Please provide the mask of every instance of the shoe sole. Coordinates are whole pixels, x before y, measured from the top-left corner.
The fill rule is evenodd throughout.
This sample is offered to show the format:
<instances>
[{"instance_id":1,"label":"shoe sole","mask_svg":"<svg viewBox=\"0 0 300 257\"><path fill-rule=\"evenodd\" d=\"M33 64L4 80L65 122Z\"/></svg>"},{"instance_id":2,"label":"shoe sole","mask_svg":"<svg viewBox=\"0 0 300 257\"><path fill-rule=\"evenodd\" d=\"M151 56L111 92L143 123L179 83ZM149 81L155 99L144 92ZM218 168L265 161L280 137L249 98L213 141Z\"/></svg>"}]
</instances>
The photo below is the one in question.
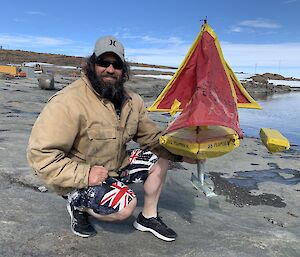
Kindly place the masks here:
<instances>
[{"instance_id":1,"label":"shoe sole","mask_svg":"<svg viewBox=\"0 0 300 257\"><path fill-rule=\"evenodd\" d=\"M74 230L73 226L72 226L74 219L74 218L71 208L70 204L68 204L67 207L68 212L71 218L71 224L70 228L71 226L71 231L76 235L80 237L85 238L90 237L90 235L82 234Z\"/></svg>"},{"instance_id":2,"label":"shoe sole","mask_svg":"<svg viewBox=\"0 0 300 257\"><path fill-rule=\"evenodd\" d=\"M160 234L154 230L150 228L144 226L140 224L136 221L133 224L133 226L138 230L144 232L150 232L158 238L168 242L173 241L176 239L174 238L169 238L164 236Z\"/></svg>"}]
</instances>

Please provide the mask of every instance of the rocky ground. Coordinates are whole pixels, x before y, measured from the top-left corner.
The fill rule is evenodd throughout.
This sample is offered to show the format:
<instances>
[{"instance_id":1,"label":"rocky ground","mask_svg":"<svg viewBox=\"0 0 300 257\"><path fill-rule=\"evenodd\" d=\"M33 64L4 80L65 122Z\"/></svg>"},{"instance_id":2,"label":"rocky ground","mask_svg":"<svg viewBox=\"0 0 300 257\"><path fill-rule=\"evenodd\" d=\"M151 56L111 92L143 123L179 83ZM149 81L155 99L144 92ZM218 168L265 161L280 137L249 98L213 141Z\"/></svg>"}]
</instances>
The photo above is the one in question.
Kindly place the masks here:
<instances>
[{"instance_id":1,"label":"rocky ground","mask_svg":"<svg viewBox=\"0 0 300 257\"><path fill-rule=\"evenodd\" d=\"M177 241L170 243L164 242L147 233L138 232L132 227L133 217L122 223L109 223L92 221L98 232L97 237L82 239L72 234L65 200L57 196L50 190L44 192L46 186L34 174L27 164L25 153L28 139L33 123L47 100L55 91L40 90L36 79L24 79L0 80L0 239L0 256L85 256L233 256L244 257L263 256L274 257L299 256L300 250L299 240L300 210L299 198L300 190L300 154L294 147L283 153L270 154L259 139L245 138L238 149L220 158L208 160L205 169L215 184L216 197L208 198L193 188L190 182L191 173L196 171L196 165L172 163L160 201L160 214L168 225L175 229L179 235ZM148 104L154 100L153 92L159 93L166 82L153 79L136 78L128 86L141 93ZM54 84L58 90L70 83L75 78L57 76ZM143 202L141 185L134 185L133 189L137 192L139 201L135 217L141 209ZM162 126L166 124L162 115L154 113L150 116Z\"/></svg>"}]
</instances>

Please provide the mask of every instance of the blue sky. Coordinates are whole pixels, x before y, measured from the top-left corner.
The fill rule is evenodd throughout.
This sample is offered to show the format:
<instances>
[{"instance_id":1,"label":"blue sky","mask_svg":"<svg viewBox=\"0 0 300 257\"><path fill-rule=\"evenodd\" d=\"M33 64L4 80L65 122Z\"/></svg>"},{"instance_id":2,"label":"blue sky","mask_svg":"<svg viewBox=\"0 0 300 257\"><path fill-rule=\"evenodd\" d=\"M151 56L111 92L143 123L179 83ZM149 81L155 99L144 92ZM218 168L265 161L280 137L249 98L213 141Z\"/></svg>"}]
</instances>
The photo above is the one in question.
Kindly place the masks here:
<instances>
[{"instance_id":1,"label":"blue sky","mask_svg":"<svg viewBox=\"0 0 300 257\"><path fill-rule=\"evenodd\" d=\"M57 53L69 55L86 56L92 54L94 43L97 38L104 35L115 35L125 45L127 60L161 65L178 66L181 62L200 30L203 19L207 16L209 25L215 30L221 45L225 58L234 70L255 73L271 72L280 73L287 76L300 77L300 30L299 26L300 0L225 0L184 0L180 1L162 0L140 1L134 0L94 1L60 1L54 0L48 1L34 0L23 1L16 0L1 2L0 31L0 45L7 49L18 49L41 52Z\"/></svg>"}]
</instances>

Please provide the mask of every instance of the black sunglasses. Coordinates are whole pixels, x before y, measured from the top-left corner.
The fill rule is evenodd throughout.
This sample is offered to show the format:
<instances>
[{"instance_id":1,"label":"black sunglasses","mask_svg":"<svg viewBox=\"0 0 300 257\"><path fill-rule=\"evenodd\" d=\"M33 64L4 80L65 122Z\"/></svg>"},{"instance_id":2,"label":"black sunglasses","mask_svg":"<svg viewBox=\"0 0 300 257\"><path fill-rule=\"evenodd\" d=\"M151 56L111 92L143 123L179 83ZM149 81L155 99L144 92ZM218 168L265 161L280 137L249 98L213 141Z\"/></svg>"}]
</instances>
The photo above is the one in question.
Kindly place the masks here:
<instances>
[{"instance_id":1,"label":"black sunglasses","mask_svg":"<svg viewBox=\"0 0 300 257\"><path fill-rule=\"evenodd\" d=\"M108 68L111 64L114 68L115 69L122 69L123 67L123 63L118 61L114 62L108 61L103 59L99 59L96 61L96 65L106 68Z\"/></svg>"}]
</instances>

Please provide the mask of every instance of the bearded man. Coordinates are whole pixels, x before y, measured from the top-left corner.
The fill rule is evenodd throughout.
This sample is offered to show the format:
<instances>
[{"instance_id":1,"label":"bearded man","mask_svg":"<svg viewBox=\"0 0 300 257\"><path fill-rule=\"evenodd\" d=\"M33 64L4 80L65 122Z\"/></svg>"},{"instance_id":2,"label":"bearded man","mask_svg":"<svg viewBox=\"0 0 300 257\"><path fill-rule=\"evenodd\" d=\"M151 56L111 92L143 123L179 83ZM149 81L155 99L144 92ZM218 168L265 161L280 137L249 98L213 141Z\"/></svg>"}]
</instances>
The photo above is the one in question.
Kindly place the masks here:
<instances>
[{"instance_id":1,"label":"bearded man","mask_svg":"<svg viewBox=\"0 0 300 257\"><path fill-rule=\"evenodd\" d=\"M58 194L68 199L67 209L71 219L71 229L74 234L83 237L93 236L97 233L89 221L89 215L101 221L118 221L126 219L132 215L137 203L136 195L127 185L131 183L143 182L144 192L144 206L133 225L137 229L141 231L149 231L159 238L166 241L173 241L177 236L175 232L165 224L157 214L157 208L158 202L167 172L169 160L182 161L182 157L173 155L159 145L160 129L148 116L142 98L137 94L125 89L124 84L129 78L129 67L124 57L124 47L114 36L106 36L97 40L93 53L89 58L82 77L51 97L34 124L29 141L27 152L28 162L44 182L52 186ZM132 140L139 144L140 149L128 150L126 145Z\"/></svg>"}]
</instances>

